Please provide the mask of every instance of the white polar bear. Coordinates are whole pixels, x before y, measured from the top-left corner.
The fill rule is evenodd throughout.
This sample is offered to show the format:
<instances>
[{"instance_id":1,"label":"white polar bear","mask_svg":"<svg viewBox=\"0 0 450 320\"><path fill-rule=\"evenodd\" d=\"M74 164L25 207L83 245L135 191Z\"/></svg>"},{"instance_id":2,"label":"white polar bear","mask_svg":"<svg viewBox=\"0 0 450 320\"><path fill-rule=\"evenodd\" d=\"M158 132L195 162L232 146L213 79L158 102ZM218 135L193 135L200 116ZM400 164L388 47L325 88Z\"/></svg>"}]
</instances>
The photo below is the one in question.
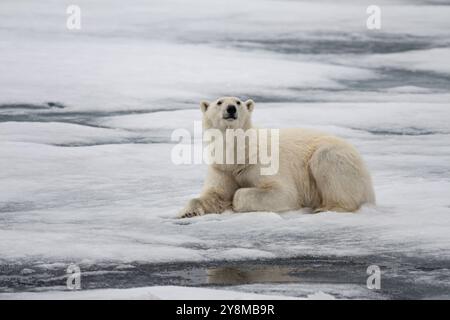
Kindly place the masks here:
<instances>
[{"instance_id":1,"label":"white polar bear","mask_svg":"<svg viewBox=\"0 0 450 320\"><path fill-rule=\"evenodd\" d=\"M371 178L361 157L353 146L339 138L312 130L302 129L279 129L279 171L273 175L260 175L261 164L210 164L203 190L200 196L189 201L186 207L179 212L179 217L189 217L211 213L220 213L230 208L237 212L266 211L280 212L307 207L311 208L316 212L326 211L353 212L366 203L375 204L375 198ZM251 116L255 103L251 100L244 102L234 97L223 97L211 103L201 102L204 130L213 128L225 133L226 129L240 129L247 130L252 128Z\"/></svg>"}]
</instances>

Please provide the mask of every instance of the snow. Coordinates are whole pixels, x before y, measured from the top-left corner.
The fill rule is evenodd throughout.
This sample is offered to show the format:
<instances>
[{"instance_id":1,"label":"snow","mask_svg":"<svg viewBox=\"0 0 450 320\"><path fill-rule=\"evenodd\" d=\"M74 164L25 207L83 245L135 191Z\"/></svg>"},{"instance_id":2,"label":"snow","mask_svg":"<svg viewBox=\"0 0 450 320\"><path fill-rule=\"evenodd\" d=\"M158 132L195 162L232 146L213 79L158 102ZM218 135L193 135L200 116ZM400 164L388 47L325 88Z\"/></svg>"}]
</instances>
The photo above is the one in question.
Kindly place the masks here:
<instances>
[{"instance_id":1,"label":"snow","mask_svg":"<svg viewBox=\"0 0 450 320\"><path fill-rule=\"evenodd\" d=\"M124 7L119 1L77 1L82 10L82 31L65 30L66 3L54 0L44 2L3 0L0 9L0 267L18 263L20 276L35 276L35 266L58 270L72 263L87 265L114 264L121 273L139 263L148 264L266 260L310 256L361 257L406 257L446 263L450 258L450 92L449 68L450 8L425 2L381 1L383 30L372 32L365 30L366 6L358 2L268 1L226 2L198 0L187 6L181 0L153 1L134 0ZM174 165L169 157L175 144L169 137L178 127L193 131L193 122L201 119L199 101L225 95L235 95L256 100L254 123L262 127L312 127L346 138L360 150L373 175L378 205L353 214L326 212L312 215L307 209L279 214L268 212L236 214L229 212L182 220L174 218L181 207L199 192L206 172L205 165ZM161 287L73 292L47 292L3 296L13 298L30 297L113 298L120 297L179 298L192 295L243 299L243 291L292 296L322 292L337 298L340 290L348 292L347 297L366 297L360 287L295 287L286 292L272 284L265 287L238 287L225 290Z\"/></svg>"},{"instance_id":2,"label":"snow","mask_svg":"<svg viewBox=\"0 0 450 320\"><path fill-rule=\"evenodd\" d=\"M380 55L373 55L368 57L361 62L363 63L392 68L406 69L414 71L423 71L441 73L447 76L450 72L450 67L448 63L448 58L450 55L450 48L434 48L436 49L420 50L409 52L395 53Z\"/></svg>"},{"instance_id":3,"label":"snow","mask_svg":"<svg viewBox=\"0 0 450 320\"><path fill-rule=\"evenodd\" d=\"M163 299L176 300L267 300L292 299L292 297L246 293L236 291L174 286L156 286L152 287L147 287L127 289L104 289L69 291L41 292L31 292L11 294L6 293L0 294L0 299L5 300L11 299L26 300L120 300L124 299L129 300L159 300ZM332 295L328 295L321 292L317 292L307 297L313 300L326 300L333 299Z\"/></svg>"},{"instance_id":4,"label":"snow","mask_svg":"<svg viewBox=\"0 0 450 320\"><path fill-rule=\"evenodd\" d=\"M380 299L383 297L375 291L368 290L363 286L356 284L350 284L328 283L323 284L311 283L301 283L291 284L287 283L279 284L249 284L230 287L236 291L249 293L252 292L258 292L265 295L288 296L293 295L296 297L307 297L308 299L319 300L344 299Z\"/></svg>"},{"instance_id":5,"label":"snow","mask_svg":"<svg viewBox=\"0 0 450 320\"><path fill-rule=\"evenodd\" d=\"M133 138L133 134L129 132L118 130L85 126L75 124L52 122L17 122L11 121L9 122L0 123L0 140L6 141L29 142L44 144L61 145L76 145L91 144L118 143L131 140ZM93 137L98 137L98 139L93 139Z\"/></svg>"}]
</instances>

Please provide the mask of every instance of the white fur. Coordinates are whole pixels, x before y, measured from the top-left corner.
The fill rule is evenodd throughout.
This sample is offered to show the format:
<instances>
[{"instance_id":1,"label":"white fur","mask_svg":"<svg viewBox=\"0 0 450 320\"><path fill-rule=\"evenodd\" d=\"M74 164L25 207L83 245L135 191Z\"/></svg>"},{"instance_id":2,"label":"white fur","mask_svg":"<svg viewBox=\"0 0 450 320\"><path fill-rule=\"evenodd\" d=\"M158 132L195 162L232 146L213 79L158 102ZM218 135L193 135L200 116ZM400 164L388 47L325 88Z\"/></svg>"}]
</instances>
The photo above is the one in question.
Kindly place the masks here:
<instances>
[{"instance_id":1,"label":"white fur","mask_svg":"<svg viewBox=\"0 0 450 320\"><path fill-rule=\"evenodd\" d=\"M201 195L197 198L190 200L186 207L180 212L179 217L188 217L210 213L220 213L230 208L237 212L264 211L279 212L307 207L312 208L315 212L326 211L356 211L364 203L375 204L375 198L370 175L362 159L354 147L342 139L312 130L300 129L280 129L279 146L279 172L274 175L260 175L260 164L213 164L209 166L208 173ZM214 128L221 130L240 128L244 130L252 128L251 119L254 103L250 100L243 102L234 97L223 97L212 103L201 102L204 129ZM226 108L229 104L238 106L237 119L232 121L223 119Z\"/></svg>"}]
</instances>

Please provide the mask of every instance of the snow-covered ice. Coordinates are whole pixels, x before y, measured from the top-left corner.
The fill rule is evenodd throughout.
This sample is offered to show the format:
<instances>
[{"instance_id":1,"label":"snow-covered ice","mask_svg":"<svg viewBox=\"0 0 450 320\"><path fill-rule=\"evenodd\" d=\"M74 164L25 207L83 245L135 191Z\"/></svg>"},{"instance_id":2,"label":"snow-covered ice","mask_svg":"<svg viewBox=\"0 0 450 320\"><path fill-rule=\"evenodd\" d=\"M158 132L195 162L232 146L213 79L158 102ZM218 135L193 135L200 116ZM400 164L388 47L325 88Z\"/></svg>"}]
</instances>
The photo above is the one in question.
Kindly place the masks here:
<instances>
[{"instance_id":1,"label":"snow-covered ice","mask_svg":"<svg viewBox=\"0 0 450 320\"><path fill-rule=\"evenodd\" d=\"M425 297L445 295L450 278L450 84L449 67L450 33L450 6L418 1L382 1L382 30L370 32L365 28L366 6L358 2L269 1L223 2L197 0L188 6L181 1L129 1L125 7L121 2L77 1L82 10L82 30L69 32L65 27L67 3L54 0L42 2L4 0L0 6L0 291L47 290L59 291L65 282L65 270L70 262L82 266L91 289L158 286L174 295L157 295L155 289L128 289L131 296L155 295L161 299L192 294L165 285L211 285L242 294L217 297L241 298L244 292L305 298L318 292L341 298ZM328 131L349 140L359 148L373 174L378 207L364 208L356 214L327 212L313 215L307 210L277 214L270 212L212 215L182 220L174 218L179 209L200 191L205 172L205 165L173 165L170 159L172 130L179 128L193 129L193 122L201 118L198 101L224 95L251 97L256 101L255 124L268 127L310 127ZM324 272L342 267L344 259L359 278L335 276L341 283L333 286L333 278L314 275L313 284L290 278L286 283L276 284L266 277L253 276L249 283L216 283L202 271L192 276L190 267L208 270L240 260L243 266L260 260L271 265L286 261L287 275L315 268ZM365 289L366 267L371 264L383 265L388 287L379 295ZM157 268L162 280L129 280L148 266ZM79 297L123 297L123 291L98 290ZM394 286L407 283L409 292L398 293ZM124 282L96 280L113 274ZM39 297L61 297L57 291ZM323 268L322 257L334 261ZM317 257L305 266L299 260ZM182 273L185 283L173 281Z\"/></svg>"},{"instance_id":2,"label":"snow-covered ice","mask_svg":"<svg viewBox=\"0 0 450 320\"><path fill-rule=\"evenodd\" d=\"M292 297L277 295L267 295L241 292L241 291L222 290L201 288L196 288L173 286L157 286L153 287L145 287L129 289L100 289L84 291L64 292L57 291L51 292L31 292L12 294L0 294L0 298L4 299L47 300L76 300L80 299L85 300L113 300L117 299L140 300L159 300L163 299L178 300L265 300L296 299ZM333 300L334 297L319 291L313 294L308 295L306 299L323 300Z\"/></svg>"}]
</instances>

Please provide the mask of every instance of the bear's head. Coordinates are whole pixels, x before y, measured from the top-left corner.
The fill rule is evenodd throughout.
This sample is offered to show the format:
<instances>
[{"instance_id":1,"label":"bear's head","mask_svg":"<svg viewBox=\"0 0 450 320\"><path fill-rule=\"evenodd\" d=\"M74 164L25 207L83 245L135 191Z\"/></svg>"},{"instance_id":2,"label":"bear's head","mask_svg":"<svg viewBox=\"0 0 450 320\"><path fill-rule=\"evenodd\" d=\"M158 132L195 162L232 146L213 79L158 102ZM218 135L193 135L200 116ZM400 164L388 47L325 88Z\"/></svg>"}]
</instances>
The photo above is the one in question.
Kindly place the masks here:
<instances>
[{"instance_id":1,"label":"bear's head","mask_svg":"<svg viewBox=\"0 0 450 320\"><path fill-rule=\"evenodd\" d=\"M223 97L211 102L202 101L200 105L203 113L203 123L204 129L212 129L212 128L221 130L232 129L242 129L246 130L251 128L251 114L254 108L254 103L252 100L242 101L238 98L234 97Z\"/></svg>"}]
</instances>

